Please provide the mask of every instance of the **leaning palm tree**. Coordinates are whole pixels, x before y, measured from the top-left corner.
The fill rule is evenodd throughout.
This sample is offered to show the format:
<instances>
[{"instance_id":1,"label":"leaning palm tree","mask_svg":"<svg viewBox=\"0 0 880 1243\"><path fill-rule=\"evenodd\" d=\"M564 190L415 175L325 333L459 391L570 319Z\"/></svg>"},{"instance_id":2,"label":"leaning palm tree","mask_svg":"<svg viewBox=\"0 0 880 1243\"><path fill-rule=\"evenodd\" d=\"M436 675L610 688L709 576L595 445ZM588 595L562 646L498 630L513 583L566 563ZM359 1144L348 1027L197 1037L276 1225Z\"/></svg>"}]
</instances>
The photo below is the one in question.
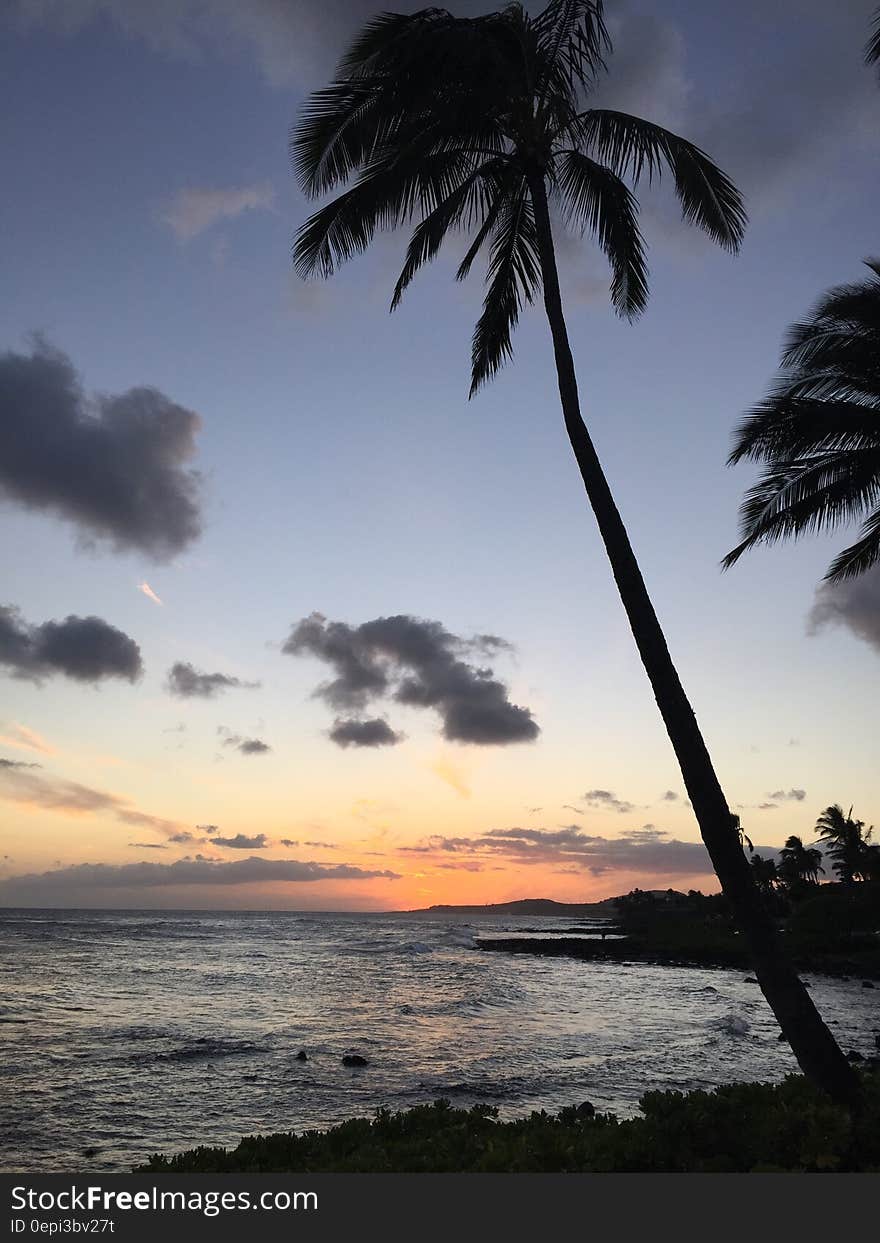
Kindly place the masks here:
<instances>
[{"instance_id":1,"label":"leaning palm tree","mask_svg":"<svg viewBox=\"0 0 880 1243\"><path fill-rule=\"evenodd\" d=\"M647 272L633 188L668 168L685 218L731 252L739 249L746 219L740 193L701 149L656 124L624 113L585 106L610 49L600 0L554 0L534 18L518 3L483 17L461 20L438 8L409 15L382 13L365 26L340 63L334 82L311 96L292 134L291 151L304 193L314 198L352 182L300 227L294 249L294 264L301 276L330 276L341 262L366 249L377 231L417 220L391 304L393 309L418 270L436 255L450 232L465 229L471 236L457 274L463 280L484 247L488 254L487 291L472 342L471 395L490 379L512 353L511 334L524 307L542 295L553 343L564 422L638 648L676 754L705 845L753 956L757 977L804 1071L839 1100L857 1102L860 1084L781 950L775 928L752 878L733 818L674 665L615 502L580 411L576 376L562 307L550 210L552 205L564 224L593 235L611 264L610 300L622 317L637 317L648 300Z\"/></svg>"},{"instance_id":2,"label":"leaning palm tree","mask_svg":"<svg viewBox=\"0 0 880 1243\"><path fill-rule=\"evenodd\" d=\"M861 536L834 559L825 578L832 583L857 576L880 561L880 259L866 260L873 275L863 281L834 288L821 299L809 319L791 327L782 355L783 373L768 396L738 427L730 464L746 459L767 463L764 472L745 496L740 512L742 541L723 561L728 568L753 546L862 520Z\"/></svg>"}]
</instances>

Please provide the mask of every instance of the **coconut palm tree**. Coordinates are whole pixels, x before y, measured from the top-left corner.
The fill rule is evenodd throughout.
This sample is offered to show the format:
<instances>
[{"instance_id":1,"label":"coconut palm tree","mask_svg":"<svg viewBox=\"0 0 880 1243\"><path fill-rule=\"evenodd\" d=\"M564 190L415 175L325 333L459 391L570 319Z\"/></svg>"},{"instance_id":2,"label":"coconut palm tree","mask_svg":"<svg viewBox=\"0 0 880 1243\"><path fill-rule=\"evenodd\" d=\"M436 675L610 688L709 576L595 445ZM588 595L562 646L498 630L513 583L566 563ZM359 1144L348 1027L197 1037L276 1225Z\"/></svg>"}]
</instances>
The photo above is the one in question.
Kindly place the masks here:
<instances>
[{"instance_id":1,"label":"coconut palm tree","mask_svg":"<svg viewBox=\"0 0 880 1243\"><path fill-rule=\"evenodd\" d=\"M757 853L753 853L749 860L753 878L758 889L765 897L772 894L780 879L779 871L774 859L768 859Z\"/></svg>"},{"instance_id":2,"label":"coconut palm tree","mask_svg":"<svg viewBox=\"0 0 880 1243\"><path fill-rule=\"evenodd\" d=\"M482 17L461 20L438 8L407 15L382 13L365 26L341 61L334 82L312 95L291 135L292 158L307 197L341 190L299 229L293 264L302 276L331 276L339 263L366 249L377 231L417 220L392 300L392 310L419 269L436 255L450 232L467 229L471 237L457 274L463 280L482 250L488 253L486 295L472 341L471 394L476 392L512 354L511 334L524 307L542 297L553 343L564 423L638 648L679 763L705 845L753 956L756 975L804 1071L841 1101L857 1102L860 1084L786 958L754 881L725 797L672 659L611 491L580 411L577 382L562 305L550 212L551 204L564 224L595 237L611 268L610 299L620 315L632 319L645 308L649 286L634 187L668 169L685 219L730 252L739 249L747 217L735 186L700 148L654 123L621 112L585 106L610 49L600 0L554 0L534 18L519 3Z\"/></svg>"},{"instance_id":3,"label":"coconut palm tree","mask_svg":"<svg viewBox=\"0 0 880 1243\"><path fill-rule=\"evenodd\" d=\"M852 807L845 816L840 805L835 804L826 808L817 819L816 827L820 838L827 843L827 852L833 863L833 869L843 885L852 885L858 880L866 880L873 874L875 866L874 847L869 840L873 833L873 826L865 832L864 822L852 819Z\"/></svg>"},{"instance_id":4,"label":"coconut palm tree","mask_svg":"<svg viewBox=\"0 0 880 1243\"><path fill-rule=\"evenodd\" d=\"M782 354L783 373L769 395L738 428L730 464L746 458L767 463L766 470L746 495L740 511L742 542L723 559L727 569L750 547L863 519L860 537L834 559L825 578L832 583L857 576L880 561L880 260L868 259L872 276L861 282L835 287L822 298L809 319L791 328Z\"/></svg>"},{"instance_id":5,"label":"coconut palm tree","mask_svg":"<svg viewBox=\"0 0 880 1243\"><path fill-rule=\"evenodd\" d=\"M818 885L820 872L824 873L822 862L823 856L821 850L814 847L806 847L799 836L790 835L780 853L778 872L784 881L792 887L797 887L805 884Z\"/></svg>"}]
</instances>

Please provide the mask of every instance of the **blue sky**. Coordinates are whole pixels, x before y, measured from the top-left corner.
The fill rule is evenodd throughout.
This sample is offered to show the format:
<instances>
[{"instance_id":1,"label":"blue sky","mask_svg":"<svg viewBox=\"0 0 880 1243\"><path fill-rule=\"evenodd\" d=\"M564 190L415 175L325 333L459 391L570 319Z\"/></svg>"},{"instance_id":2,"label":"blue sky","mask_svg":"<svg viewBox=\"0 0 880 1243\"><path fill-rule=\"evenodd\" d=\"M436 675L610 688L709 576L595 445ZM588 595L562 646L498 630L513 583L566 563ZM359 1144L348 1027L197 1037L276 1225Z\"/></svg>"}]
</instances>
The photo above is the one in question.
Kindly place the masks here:
<instances>
[{"instance_id":1,"label":"blue sky","mask_svg":"<svg viewBox=\"0 0 880 1243\"><path fill-rule=\"evenodd\" d=\"M139 552L80 548L74 524L1 496L3 599L34 625L71 614L100 617L137 640L146 672L137 685L3 679L0 736L45 738L41 777L106 791L157 818L269 836L272 856L311 861L309 850L277 847L282 834L331 842L319 860L395 871L400 881L355 877L265 890L268 905L418 905L466 892L470 900L533 895L538 874L511 857L496 874L412 874L398 849L445 830L475 834L524 821L553 832L581 805L581 829L608 839L650 823L680 843L699 840L689 809L659 796L682 786L608 570L563 432L547 330L536 310L517 329L514 362L468 403L469 340L482 295L479 275L457 287L453 250L418 280L395 315L386 313L406 235L390 237L325 285L303 285L290 271L291 236L308 211L287 164L287 132L306 90L323 82L349 33L372 5L235 4L17 3L0 40L0 111L9 179L0 207L4 281L0 349L26 353L35 330L70 357L87 392L118 393L147 384L201 418L193 464L201 473L203 535L167 564ZM752 218L741 256L727 256L683 226L666 191L641 194L651 267L651 304L634 327L609 311L605 262L589 244L560 240L560 266L584 410L727 793L755 839L776 847L839 799L870 820L880 794L873 740L879 650L845 625L806 633L816 587L842 537L758 551L723 576L717 564L736 540L736 511L751 470L725 468L732 428L773 377L783 332L828 286L861 277L861 259L880 250L876 222L879 85L860 61L873 4L780 0L769 19L764 4L608 3L617 47L604 97L665 123L705 146L745 193ZM398 613L439 621L452 635L497 634L514 646L492 664L516 704L528 705L542 729L537 742L492 748L442 742L433 716L406 710L404 746L359 752L327 741L332 712L311 694L327 670L280 651L293 623L315 611L351 625ZM145 855L107 814L53 810L43 790L0 803L8 878L86 863L123 866ZM572 899L711 877L706 872L576 871L548 854L540 874L542 893ZM174 700L163 681L174 660L263 685L196 702ZM218 727L269 742L272 753L245 758L224 749ZM578 804L587 790L611 790L631 813ZM183 896L197 906L227 899L208 884ZM779 788L807 794L757 810ZM236 903L262 903L261 890L242 885ZM28 745L0 753L23 761ZM137 589L148 581L161 606Z\"/></svg>"}]
</instances>

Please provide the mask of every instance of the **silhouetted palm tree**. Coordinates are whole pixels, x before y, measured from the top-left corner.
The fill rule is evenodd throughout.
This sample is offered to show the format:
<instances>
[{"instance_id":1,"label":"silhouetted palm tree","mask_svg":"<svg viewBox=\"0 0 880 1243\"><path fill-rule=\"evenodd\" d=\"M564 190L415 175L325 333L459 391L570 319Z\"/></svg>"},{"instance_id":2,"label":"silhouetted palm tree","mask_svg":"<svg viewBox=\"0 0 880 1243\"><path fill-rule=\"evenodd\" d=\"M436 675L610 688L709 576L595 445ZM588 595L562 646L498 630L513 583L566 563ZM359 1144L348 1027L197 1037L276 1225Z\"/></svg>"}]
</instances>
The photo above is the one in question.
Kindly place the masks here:
<instances>
[{"instance_id":1,"label":"silhouetted palm tree","mask_svg":"<svg viewBox=\"0 0 880 1243\"><path fill-rule=\"evenodd\" d=\"M805 884L818 884L819 873L824 871L822 864L823 855L820 849L805 846L801 838L795 835L790 835L780 853L778 872L785 882L794 886Z\"/></svg>"},{"instance_id":2,"label":"silhouetted palm tree","mask_svg":"<svg viewBox=\"0 0 880 1243\"><path fill-rule=\"evenodd\" d=\"M450 230L467 229L473 234L457 274L464 279L483 247L488 251L488 288L472 342L471 394L490 378L512 353L511 334L522 308L542 294L552 336L565 425L639 651L674 748L708 853L754 956L756 975L803 1069L840 1100L858 1100L859 1081L818 1015L796 974L783 957L774 925L757 889L691 706L684 693L626 532L581 413L575 372L562 308L549 206L553 204L565 223L594 236L611 264L611 300L618 313L631 319L644 308L649 288L636 200L624 177L635 185L668 167L685 218L731 252L739 248L746 220L740 194L702 150L658 125L621 112L584 107L610 48L599 0L555 0L534 19L517 3L489 16L460 20L437 8L409 15L382 13L365 26L341 61L334 83L311 96L292 135L292 154L305 194L316 197L357 179L301 226L293 252L299 274L331 276L337 265L368 246L376 231L418 219L392 300L392 309L419 268L435 256Z\"/></svg>"},{"instance_id":3,"label":"silhouetted palm tree","mask_svg":"<svg viewBox=\"0 0 880 1243\"><path fill-rule=\"evenodd\" d=\"M746 458L769 463L762 476L747 493L740 512L743 540L722 562L728 568L750 547L863 519L860 538L834 560L825 578L833 582L856 576L880 561L880 260L866 260L874 276L858 283L836 287L824 296L808 320L791 328L781 360L785 371L769 395L738 428L730 464Z\"/></svg>"},{"instance_id":4,"label":"silhouetted palm tree","mask_svg":"<svg viewBox=\"0 0 880 1243\"><path fill-rule=\"evenodd\" d=\"M774 860L765 858L758 853L753 853L750 858L750 865L754 881L760 892L766 896L772 894L778 882L779 878L777 866Z\"/></svg>"},{"instance_id":5,"label":"silhouetted palm tree","mask_svg":"<svg viewBox=\"0 0 880 1243\"><path fill-rule=\"evenodd\" d=\"M843 885L852 885L858 880L865 880L871 875L875 864L873 856L874 847L868 842L873 833L873 825L866 833L864 822L852 819L852 807L846 816L840 805L835 804L826 808L818 818L816 825L820 838L827 843L827 853L832 860L833 868Z\"/></svg>"}]
</instances>

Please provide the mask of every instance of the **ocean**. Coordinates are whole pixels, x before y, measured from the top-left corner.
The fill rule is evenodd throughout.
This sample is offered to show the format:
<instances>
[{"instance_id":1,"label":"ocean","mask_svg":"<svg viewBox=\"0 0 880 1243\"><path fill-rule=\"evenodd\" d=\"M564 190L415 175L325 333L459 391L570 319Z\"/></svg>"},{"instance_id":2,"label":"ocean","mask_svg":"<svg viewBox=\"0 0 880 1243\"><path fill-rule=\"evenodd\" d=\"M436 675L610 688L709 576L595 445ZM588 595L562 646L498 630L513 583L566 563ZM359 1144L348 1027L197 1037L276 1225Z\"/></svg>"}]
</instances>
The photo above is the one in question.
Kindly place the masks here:
<instances>
[{"instance_id":1,"label":"ocean","mask_svg":"<svg viewBox=\"0 0 880 1243\"><path fill-rule=\"evenodd\" d=\"M506 1119L589 1100L598 1109L633 1117L646 1090L707 1088L738 1080L777 1080L798 1068L759 990L741 970L682 968L483 952L475 947L480 936L539 926L549 932L572 926L570 919L433 915L11 910L0 911L0 1168L7 1172L123 1172L158 1150L167 1153L201 1144L234 1145L244 1134L325 1127L346 1118L446 1098L457 1105L490 1104ZM844 1048L871 1054L880 1020L880 990L861 989L861 983L808 975L813 998ZM365 1067L343 1067L346 1052L367 1058Z\"/></svg>"}]
</instances>

